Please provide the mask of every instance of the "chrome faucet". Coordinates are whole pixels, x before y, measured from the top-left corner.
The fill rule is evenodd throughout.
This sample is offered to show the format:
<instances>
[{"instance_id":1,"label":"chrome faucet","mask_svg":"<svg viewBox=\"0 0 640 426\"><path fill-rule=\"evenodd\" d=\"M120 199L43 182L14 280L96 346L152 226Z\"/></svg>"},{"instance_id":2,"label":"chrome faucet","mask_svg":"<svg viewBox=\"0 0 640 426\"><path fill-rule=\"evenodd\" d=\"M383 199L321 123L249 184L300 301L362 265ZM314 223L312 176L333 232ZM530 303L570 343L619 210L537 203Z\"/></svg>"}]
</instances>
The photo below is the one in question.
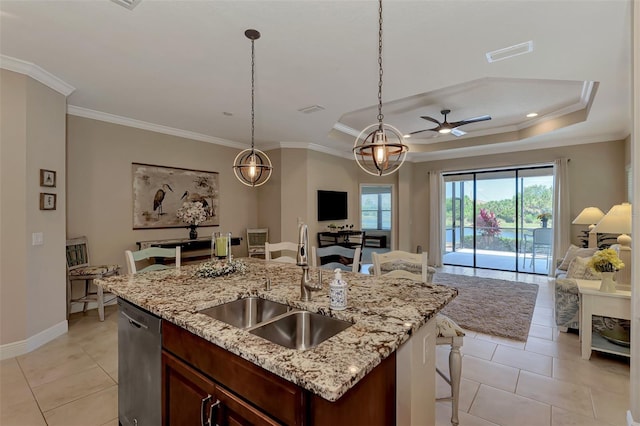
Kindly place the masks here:
<instances>
[{"instance_id":1,"label":"chrome faucet","mask_svg":"<svg viewBox=\"0 0 640 426\"><path fill-rule=\"evenodd\" d=\"M301 280L301 301L311 301L312 291L317 291L322 289L322 274L319 268L319 278L317 283L314 283L309 276L309 270L307 249L308 247L308 229L306 224L300 222L299 227L299 234L297 254L296 262L298 266L302 267L303 272Z\"/></svg>"}]
</instances>

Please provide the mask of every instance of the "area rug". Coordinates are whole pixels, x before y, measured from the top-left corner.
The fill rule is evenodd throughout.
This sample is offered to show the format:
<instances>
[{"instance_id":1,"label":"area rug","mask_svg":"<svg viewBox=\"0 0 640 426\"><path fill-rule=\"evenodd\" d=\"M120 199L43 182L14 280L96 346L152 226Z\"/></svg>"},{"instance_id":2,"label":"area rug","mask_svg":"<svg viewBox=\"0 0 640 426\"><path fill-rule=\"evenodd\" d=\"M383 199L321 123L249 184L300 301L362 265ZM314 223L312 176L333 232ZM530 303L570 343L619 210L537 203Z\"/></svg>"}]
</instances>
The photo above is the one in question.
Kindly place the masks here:
<instances>
[{"instance_id":1,"label":"area rug","mask_svg":"<svg viewBox=\"0 0 640 426\"><path fill-rule=\"evenodd\" d=\"M433 279L434 283L455 287L459 290L459 295L450 303L446 306L442 313L448 316L465 329L526 342L538 292L538 285L502 280L443 273L436 273Z\"/></svg>"}]
</instances>

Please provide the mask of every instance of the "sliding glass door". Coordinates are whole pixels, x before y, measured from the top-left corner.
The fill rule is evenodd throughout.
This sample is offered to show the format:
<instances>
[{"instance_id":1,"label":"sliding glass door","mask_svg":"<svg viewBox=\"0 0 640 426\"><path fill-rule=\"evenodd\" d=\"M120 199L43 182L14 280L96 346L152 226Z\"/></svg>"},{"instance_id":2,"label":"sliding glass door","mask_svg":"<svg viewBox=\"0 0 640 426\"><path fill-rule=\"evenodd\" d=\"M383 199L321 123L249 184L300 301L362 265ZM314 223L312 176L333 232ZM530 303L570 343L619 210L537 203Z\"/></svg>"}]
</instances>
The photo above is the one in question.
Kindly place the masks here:
<instances>
[{"instance_id":1,"label":"sliding glass door","mask_svg":"<svg viewBox=\"0 0 640 426\"><path fill-rule=\"evenodd\" d=\"M542 220L552 215L553 174L552 166L476 171L444 175L446 192L444 233L446 237L446 246L443 260L444 264L511 271L530 272L544 274L548 272L551 249L551 230L549 221Z\"/></svg>"}]
</instances>

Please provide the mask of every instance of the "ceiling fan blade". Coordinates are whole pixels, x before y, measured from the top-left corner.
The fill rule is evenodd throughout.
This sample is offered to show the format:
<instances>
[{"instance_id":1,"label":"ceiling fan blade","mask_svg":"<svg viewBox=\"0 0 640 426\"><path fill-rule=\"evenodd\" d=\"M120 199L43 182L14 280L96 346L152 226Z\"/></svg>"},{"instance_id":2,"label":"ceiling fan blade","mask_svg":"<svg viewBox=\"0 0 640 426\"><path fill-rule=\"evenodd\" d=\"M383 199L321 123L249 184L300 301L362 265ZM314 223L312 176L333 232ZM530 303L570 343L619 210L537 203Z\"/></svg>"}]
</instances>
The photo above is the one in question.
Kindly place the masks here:
<instances>
[{"instance_id":1,"label":"ceiling fan blade","mask_svg":"<svg viewBox=\"0 0 640 426\"><path fill-rule=\"evenodd\" d=\"M427 116L421 116L420 118L430 121L440 126L442 124L439 121L431 117Z\"/></svg>"},{"instance_id":2,"label":"ceiling fan blade","mask_svg":"<svg viewBox=\"0 0 640 426\"><path fill-rule=\"evenodd\" d=\"M450 123L453 128L468 124L478 122L484 121L491 120L491 117L488 115L483 115L485 116L481 116L467 119L451 123Z\"/></svg>"},{"instance_id":3,"label":"ceiling fan blade","mask_svg":"<svg viewBox=\"0 0 640 426\"><path fill-rule=\"evenodd\" d=\"M452 134L457 137L463 136L467 133L461 130L456 128L454 128L453 130L452 128L451 134Z\"/></svg>"},{"instance_id":4,"label":"ceiling fan blade","mask_svg":"<svg viewBox=\"0 0 640 426\"><path fill-rule=\"evenodd\" d=\"M409 135L412 135L420 133L429 131L433 131L437 132L438 130L438 128L434 128L430 129L426 129L418 131L410 132Z\"/></svg>"}]
</instances>

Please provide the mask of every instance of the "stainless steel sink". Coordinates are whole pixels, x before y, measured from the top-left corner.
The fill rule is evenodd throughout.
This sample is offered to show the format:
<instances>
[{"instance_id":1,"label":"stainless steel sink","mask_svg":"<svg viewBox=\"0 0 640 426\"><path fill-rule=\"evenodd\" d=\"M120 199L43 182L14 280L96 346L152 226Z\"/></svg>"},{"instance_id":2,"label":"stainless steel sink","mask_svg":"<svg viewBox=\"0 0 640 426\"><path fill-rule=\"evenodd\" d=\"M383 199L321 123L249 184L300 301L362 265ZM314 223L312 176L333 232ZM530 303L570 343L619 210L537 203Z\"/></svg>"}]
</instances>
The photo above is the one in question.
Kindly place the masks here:
<instances>
[{"instance_id":1,"label":"stainless steel sink","mask_svg":"<svg viewBox=\"0 0 640 426\"><path fill-rule=\"evenodd\" d=\"M199 312L236 327L246 329L285 313L290 310L289 306L279 303L255 297L248 297L203 310Z\"/></svg>"},{"instance_id":2,"label":"stainless steel sink","mask_svg":"<svg viewBox=\"0 0 640 426\"><path fill-rule=\"evenodd\" d=\"M248 332L266 339L272 342L288 348L304 350L314 347L333 336L351 326L351 323L337 319L305 311L294 311L279 318L259 326Z\"/></svg>"}]
</instances>

